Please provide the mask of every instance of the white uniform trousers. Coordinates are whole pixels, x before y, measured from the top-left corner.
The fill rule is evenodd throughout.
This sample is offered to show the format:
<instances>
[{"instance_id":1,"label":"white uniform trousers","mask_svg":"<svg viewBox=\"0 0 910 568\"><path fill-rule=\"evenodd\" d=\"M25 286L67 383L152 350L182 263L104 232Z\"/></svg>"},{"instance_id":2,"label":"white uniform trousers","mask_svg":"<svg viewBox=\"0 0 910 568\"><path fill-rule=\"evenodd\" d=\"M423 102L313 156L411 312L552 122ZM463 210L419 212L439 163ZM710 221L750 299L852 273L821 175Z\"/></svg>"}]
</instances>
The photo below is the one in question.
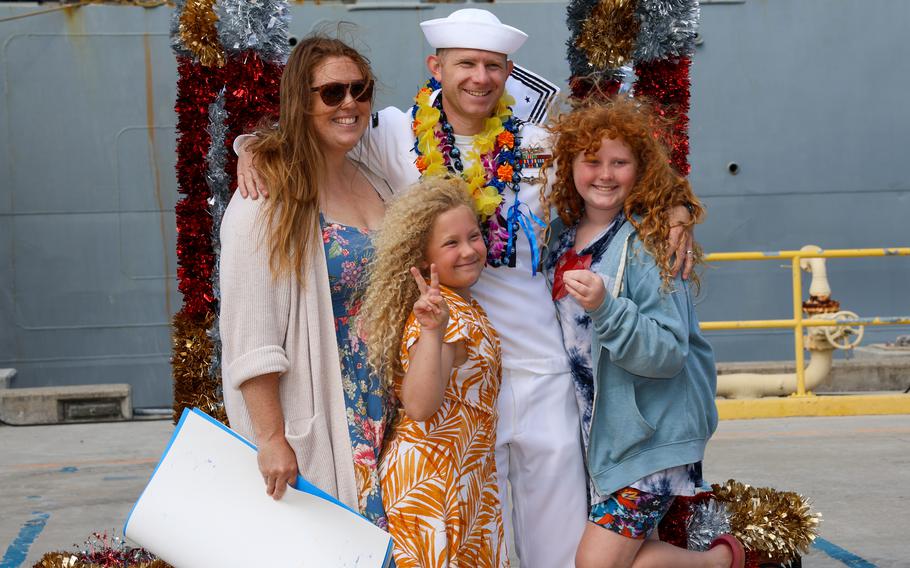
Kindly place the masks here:
<instances>
[{"instance_id":1,"label":"white uniform trousers","mask_svg":"<svg viewBox=\"0 0 910 568\"><path fill-rule=\"evenodd\" d=\"M571 373L535 374L529 371L504 370L498 404L499 414L495 455L506 542L514 543L521 568L573 568L576 549L585 528L588 510L578 408ZM509 508L509 485L511 489L511 512Z\"/></svg>"}]
</instances>

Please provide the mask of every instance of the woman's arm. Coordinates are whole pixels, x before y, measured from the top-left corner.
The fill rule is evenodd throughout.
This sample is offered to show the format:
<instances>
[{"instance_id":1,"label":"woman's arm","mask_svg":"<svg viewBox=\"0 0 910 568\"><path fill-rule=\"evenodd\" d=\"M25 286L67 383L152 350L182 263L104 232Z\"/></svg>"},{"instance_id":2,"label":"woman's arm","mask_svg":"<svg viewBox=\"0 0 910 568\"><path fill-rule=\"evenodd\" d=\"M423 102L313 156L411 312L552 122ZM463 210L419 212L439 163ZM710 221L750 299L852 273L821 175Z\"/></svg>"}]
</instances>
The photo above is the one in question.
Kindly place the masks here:
<instances>
[{"instance_id":1,"label":"woman's arm","mask_svg":"<svg viewBox=\"0 0 910 568\"><path fill-rule=\"evenodd\" d=\"M259 448L259 466L269 495L277 499L283 495L288 479L295 481L298 461L285 440L285 413L280 404L278 379L291 368L284 345L290 313L291 281L289 277L273 278L269 266L269 248L263 244L265 238L259 221L262 204L235 196L227 208L221 227L220 290L220 331L222 343L222 378L226 401L233 401L246 407L249 423L240 408L233 408L234 415L229 415L234 427L253 439Z\"/></svg>"},{"instance_id":2,"label":"woman's arm","mask_svg":"<svg viewBox=\"0 0 910 568\"><path fill-rule=\"evenodd\" d=\"M277 500L282 498L287 487L295 482L298 474L298 469L296 457L285 436L284 414L281 407L279 395L279 373L271 373L251 378L239 386L250 416L258 446L257 458L260 471L265 482L267 494Z\"/></svg>"}]
</instances>

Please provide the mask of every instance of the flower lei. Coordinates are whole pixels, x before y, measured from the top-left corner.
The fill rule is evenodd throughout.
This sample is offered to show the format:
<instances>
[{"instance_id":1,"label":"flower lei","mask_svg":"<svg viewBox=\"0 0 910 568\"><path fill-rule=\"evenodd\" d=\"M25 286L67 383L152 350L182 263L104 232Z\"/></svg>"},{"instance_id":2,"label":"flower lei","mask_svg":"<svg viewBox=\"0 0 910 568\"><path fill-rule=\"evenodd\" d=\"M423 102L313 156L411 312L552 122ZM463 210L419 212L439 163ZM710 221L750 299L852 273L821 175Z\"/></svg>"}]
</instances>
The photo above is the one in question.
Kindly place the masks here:
<instances>
[{"instance_id":1,"label":"flower lei","mask_svg":"<svg viewBox=\"0 0 910 568\"><path fill-rule=\"evenodd\" d=\"M417 93L412 111L412 127L415 137L414 151L417 155L415 163L422 176L461 175L466 181L483 224L483 232L488 251L488 264L495 266L509 263L513 254L515 233L521 220L517 201L508 211L509 223L503 216L504 193L507 187L518 195L521 179L520 122L512 116L512 97L504 93L497 104L492 117L486 120L483 131L473 137L473 144L466 157L470 167L464 172L461 153L454 143L454 132L441 107L441 95L432 104L429 97L442 86L433 77ZM513 214L517 214L519 218L513 220Z\"/></svg>"}]
</instances>

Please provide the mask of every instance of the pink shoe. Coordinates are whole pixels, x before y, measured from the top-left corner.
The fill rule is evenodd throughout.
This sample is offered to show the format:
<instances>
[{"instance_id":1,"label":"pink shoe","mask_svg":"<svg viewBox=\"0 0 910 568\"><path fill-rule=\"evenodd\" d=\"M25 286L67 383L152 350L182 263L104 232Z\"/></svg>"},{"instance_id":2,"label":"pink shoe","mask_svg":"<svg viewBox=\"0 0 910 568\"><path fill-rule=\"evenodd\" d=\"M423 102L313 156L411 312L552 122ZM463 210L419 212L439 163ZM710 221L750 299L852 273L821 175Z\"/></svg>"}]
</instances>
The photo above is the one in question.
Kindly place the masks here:
<instances>
[{"instance_id":1,"label":"pink shoe","mask_svg":"<svg viewBox=\"0 0 910 568\"><path fill-rule=\"evenodd\" d=\"M713 540L708 549L712 549L719 545L725 545L730 547L733 559L732 558L731 568L744 568L745 562L745 552L741 543L731 534L723 534Z\"/></svg>"}]
</instances>

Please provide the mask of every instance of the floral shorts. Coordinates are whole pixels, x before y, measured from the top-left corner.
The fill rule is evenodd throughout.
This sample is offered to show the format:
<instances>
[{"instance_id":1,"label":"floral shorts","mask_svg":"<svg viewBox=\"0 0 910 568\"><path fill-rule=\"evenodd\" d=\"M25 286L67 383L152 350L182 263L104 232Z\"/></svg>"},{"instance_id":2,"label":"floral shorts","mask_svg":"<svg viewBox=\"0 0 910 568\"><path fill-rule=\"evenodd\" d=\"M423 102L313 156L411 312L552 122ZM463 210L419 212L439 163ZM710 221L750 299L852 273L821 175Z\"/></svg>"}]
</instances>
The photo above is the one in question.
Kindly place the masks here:
<instances>
[{"instance_id":1,"label":"floral shorts","mask_svg":"<svg viewBox=\"0 0 910 568\"><path fill-rule=\"evenodd\" d=\"M590 521L607 529L627 537L637 539L645 539L653 532L674 501L675 496L649 493L630 487L625 487L609 496L607 500L592 506L589 516Z\"/></svg>"}]
</instances>

